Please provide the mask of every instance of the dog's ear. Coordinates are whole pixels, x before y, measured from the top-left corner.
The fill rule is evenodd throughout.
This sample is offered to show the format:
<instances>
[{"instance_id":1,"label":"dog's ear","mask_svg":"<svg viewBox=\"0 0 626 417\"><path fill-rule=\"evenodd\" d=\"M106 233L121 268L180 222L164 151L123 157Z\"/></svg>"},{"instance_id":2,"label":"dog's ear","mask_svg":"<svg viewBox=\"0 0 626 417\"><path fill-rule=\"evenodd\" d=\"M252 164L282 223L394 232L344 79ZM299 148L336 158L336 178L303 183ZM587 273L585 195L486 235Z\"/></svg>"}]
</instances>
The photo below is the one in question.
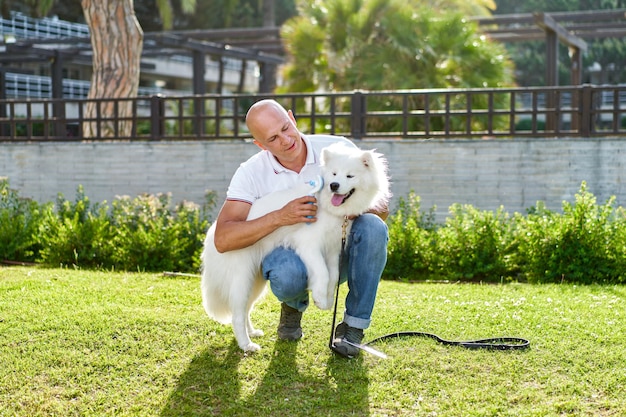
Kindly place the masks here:
<instances>
[{"instance_id":1,"label":"dog's ear","mask_svg":"<svg viewBox=\"0 0 626 417\"><path fill-rule=\"evenodd\" d=\"M363 151L361 158L361 160L364 166L369 168L374 166L374 159L373 155L371 151Z\"/></svg>"},{"instance_id":2,"label":"dog's ear","mask_svg":"<svg viewBox=\"0 0 626 417\"><path fill-rule=\"evenodd\" d=\"M342 142L338 142L330 145L322 149L320 154L322 165L330 161L338 158L349 157L353 157L356 155L358 155L359 149L348 145Z\"/></svg>"},{"instance_id":3,"label":"dog's ear","mask_svg":"<svg viewBox=\"0 0 626 417\"><path fill-rule=\"evenodd\" d=\"M329 159L330 153L327 148L323 148L321 154L321 160L322 164L326 164L326 163L328 160Z\"/></svg>"}]
</instances>

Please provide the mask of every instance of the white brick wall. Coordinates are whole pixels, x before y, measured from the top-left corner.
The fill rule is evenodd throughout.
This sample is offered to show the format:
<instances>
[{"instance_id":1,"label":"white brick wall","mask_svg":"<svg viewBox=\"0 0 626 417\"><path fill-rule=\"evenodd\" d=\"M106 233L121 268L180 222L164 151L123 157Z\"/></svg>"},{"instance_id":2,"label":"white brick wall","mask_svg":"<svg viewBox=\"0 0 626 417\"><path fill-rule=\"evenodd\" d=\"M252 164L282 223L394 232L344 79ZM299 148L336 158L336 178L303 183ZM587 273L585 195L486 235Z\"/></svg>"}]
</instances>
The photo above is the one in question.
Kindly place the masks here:
<instances>
[{"instance_id":1,"label":"white brick wall","mask_svg":"<svg viewBox=\"0 0 626 417\"><path fill-rule=\"evenodd\" d=\"M421 197L424 211L436 204L438 219L446 215L449 206L454 203L471 204L480 209L495 210L502 204L507 212L523 212L541 199L553 210L559 210L563 200L573 201L582 181L587 181L588 187L601 204L612 195L617 196L617 205L626 206L626 140L609 138L591 139L561 139L467 140L365 140L356 142L363 149L377 149L388 157L395 201L413 190ZM60 192L68 199L73 199L78 185L82 184L88 197L94 202L111 201L117 194L135 196L142 193L172 192L174 203L185 199L201 203L206 189L217 191L221 203L231 175L241 162L258 150L253 143L241 141L183 141L179 142L25 143L0 143L0 176L9 177L11 187L20 190L20 195L33 198L41 202L54 201Z\"/></svg>"}]
</instances>

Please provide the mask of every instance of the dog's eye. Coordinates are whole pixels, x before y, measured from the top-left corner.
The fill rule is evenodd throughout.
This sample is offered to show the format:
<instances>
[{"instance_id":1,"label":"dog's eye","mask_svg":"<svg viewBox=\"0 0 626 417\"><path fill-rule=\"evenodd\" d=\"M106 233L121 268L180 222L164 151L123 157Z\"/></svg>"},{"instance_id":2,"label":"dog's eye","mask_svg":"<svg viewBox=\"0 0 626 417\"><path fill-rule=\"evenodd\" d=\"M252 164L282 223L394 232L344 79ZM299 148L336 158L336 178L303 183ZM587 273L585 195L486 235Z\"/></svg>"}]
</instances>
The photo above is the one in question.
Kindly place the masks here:
<instances>
[{"instance_id":1,"label":"dog's eye","mask_svg":"<svg viewBox=\"0 0 626 417\"><path fill-rule=\"evenodd\" d=\"M347 178L352 179L350 178L354 178L354 175L347 175Z\"/></svg>"}]
</instances>

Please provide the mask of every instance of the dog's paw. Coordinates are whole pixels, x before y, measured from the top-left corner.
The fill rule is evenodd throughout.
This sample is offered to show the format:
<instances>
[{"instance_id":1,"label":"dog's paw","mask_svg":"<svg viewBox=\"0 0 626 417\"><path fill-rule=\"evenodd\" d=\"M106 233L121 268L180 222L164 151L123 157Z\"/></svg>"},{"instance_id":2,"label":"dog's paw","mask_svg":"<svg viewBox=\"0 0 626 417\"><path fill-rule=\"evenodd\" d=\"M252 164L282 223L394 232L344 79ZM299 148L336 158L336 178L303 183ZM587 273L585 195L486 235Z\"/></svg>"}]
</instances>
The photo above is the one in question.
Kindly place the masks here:
<instances>
[{"instance_id":1,"label":"dog's paw","mask_svg":"<svg viewBox=\"0 0 626 417\"><path fill-rule=\"evenodd\" d=\"M329 310L332 306L333 304L333 300L326 297L321 297L319 298L313 297L314 304L320 309L323 310Z\"/></svg>"},{"instance_id":2,"label":"dog's paw","mask_svg":"<svg viewBox=\"0 0 626 417\"><path fill-rule=\"evenodd\" d=\"M243 351L247 353L251 353L259 351L262 348L257 344L252 342L247 345L243 347L241 347Z\"/></svg>"},{"instance_id":3,"label":"dog's paw","mask_svg":"<svg viewBox=\"0 0 626 417\"><path fill-rule=\"evenodd\" d=\"M252 329L249 333L250 337L260 337L264 335L264 333L262 330L258 329Z\"/></svg>"},{"instance_id":4,"label":"dog's paw","mask_svg":"<svg viewBox=\"0 0 626 417\"><path fill-rule=\"evenodd\" d=\"M329 304L329 299L327 291L325 286L318 285L311 288L311 295L313 299L314 304L319 308L323 310L329 310L332 306L332 300Z\"/></svg>"}]
</instances>

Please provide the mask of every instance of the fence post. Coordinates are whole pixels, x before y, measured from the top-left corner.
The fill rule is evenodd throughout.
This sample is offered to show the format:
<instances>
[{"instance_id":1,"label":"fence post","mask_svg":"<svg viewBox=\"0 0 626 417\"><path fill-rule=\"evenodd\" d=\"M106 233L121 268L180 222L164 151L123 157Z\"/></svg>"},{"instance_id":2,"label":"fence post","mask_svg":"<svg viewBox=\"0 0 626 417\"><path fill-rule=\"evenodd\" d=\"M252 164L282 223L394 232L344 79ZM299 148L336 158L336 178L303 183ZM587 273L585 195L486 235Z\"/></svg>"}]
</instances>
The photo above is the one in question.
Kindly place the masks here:
<instances>
[{"instance_id":1,"label":"fence post","mask_svg":"<svg viewBox=\"0 0 626 417\"><path fill-rule=\"evenodd\" d=\"M592 124L592 108L593 104L592 97L592 86L589 84L584 84L580 92L581 96L581 114L580 121L579 132L582 137L590 137L591 130Z\"/></svg>"},{"instance_id":2,"label":"fence post","mask_svg":"<svg viewBox=\"0 0 626 417\"><path fill-rule=\"evenodd\" d=\"M50 135L55 137L64 138L68 136L65 108L66 103L63 99L63 70L64 56L60 51L56 50L53 57L51 64L52 109L52 114L54 122L54 133Z\"/></svg>"},{"instance_id":3,"label":"fence post","mask_svg":"<svg viewBox=\"0 0 626 417\"><path fill-rule=\"evenodd\" d=\"M150 140L159 140L162 138L164 130L164 106L163 97L161 94L151 95L150 102Z\"/></svg>"},{"instance_id":4,"label":"fence post","mask_svg":"<svg viewBox=\"0 0 626 417\"><path fill-rule=\"evenodd\" d=\"M351 101L351 134L353 139L362 139L365 133L365 112L366 110L365 97L361 91L355 90L353 93Z\"/></svg>"},{"instance_id":5,"label":"fence post","mask_svg":"<svg viewBox=\"0 0 626 417\"><path fill-rule=\"evenodd\" d=\"M1 68L0 69L0 119L5 119L7 116L7 104L3 101L7 99L6 98L6 70ZM10 125L3 121L0 125L0 136L9 136L10 132Z\"/></svg>"}]
</instances>

